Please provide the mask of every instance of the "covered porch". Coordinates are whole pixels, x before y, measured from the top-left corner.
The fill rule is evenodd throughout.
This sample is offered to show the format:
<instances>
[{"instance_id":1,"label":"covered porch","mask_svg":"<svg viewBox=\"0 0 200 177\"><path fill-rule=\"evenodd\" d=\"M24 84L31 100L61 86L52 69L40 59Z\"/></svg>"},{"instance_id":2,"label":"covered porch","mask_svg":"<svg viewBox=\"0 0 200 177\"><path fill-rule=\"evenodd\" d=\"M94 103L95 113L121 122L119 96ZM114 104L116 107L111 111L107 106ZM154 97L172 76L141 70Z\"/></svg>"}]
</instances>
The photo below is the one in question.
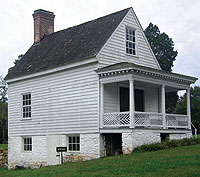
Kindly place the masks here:
<instances>
[{"instance_id":1,"label":"covered porch","mask_svg":"<svg viewBox=\"0 0 200 177\"><path fill-rule=\"evenodd\" d=\"M163 71L139 66L131 63L121 63L95 70L99 76L100 92L100 129L109 128L117 128L121 127L128 128L174 129L191 129L190 97L190 84L195 82L196 78L180 75L172 73L168 73ZM169 92L179 91L184 89L187 93L187 115L171 114L166 113L166 100L165 95Z\"/></svg>"}]
</instances>

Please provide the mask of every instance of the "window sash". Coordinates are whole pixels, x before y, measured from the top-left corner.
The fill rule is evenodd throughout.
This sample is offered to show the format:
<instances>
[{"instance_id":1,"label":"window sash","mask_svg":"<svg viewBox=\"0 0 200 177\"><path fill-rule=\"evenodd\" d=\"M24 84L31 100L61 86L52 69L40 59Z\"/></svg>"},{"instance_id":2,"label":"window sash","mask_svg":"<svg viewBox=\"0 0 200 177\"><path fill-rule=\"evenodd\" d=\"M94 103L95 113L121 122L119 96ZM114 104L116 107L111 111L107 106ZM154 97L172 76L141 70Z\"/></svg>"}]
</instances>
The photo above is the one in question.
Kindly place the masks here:
<instances>
[{"instance_id":1,"label":"window sash","mask_svg":"<svg viewBox=\"0 0 200 177\"><path fill-rule=\"evenodd\" d=\"M23 145L24 151L32 151L32 138L23 138Z\"/></svg>"},{"instance_id":2,"label":"window sash","mask_svg":"<svg viewBox=\"0 0 200 177\"><path fill-rule=\"evenodd\" d=\"M126 52L127 54L136 55L136 34L135 30L130 28L126 27Z\"/></svg>"},{"instance_id":3,"label":"window sash","mask_svg":"<svg viewBox=\"0 0 200 177\"><path fill-rule=\"evenodd\" d=\"M68 150L71 151L80 151L80 136L69 136L68 139Z\"/></svg>"},{"instance_id":4,"label":"window sash","mask_svg":"<svg viewBox=\"0 0 200 177\"><path fill-rule=\"evenodd\" d=\"M30 93L28 94L23 94L22 97L22 117L25 118L30 118L31 116L31 94Z\"/></svg>"}]
</instances>

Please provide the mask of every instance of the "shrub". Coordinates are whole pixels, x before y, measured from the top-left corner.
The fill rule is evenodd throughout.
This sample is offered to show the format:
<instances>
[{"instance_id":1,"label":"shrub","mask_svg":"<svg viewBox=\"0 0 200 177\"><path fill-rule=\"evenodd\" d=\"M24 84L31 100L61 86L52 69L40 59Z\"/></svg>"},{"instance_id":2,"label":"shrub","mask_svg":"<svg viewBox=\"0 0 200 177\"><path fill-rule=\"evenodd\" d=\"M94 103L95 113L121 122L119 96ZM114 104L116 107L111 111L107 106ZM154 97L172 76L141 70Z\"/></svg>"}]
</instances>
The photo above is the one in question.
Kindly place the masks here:
<instances>
[{"instance_id":1,"label":"shrub","mask_svg":"<svg viewBox=\"0 0 200 177\"><path fill-rule=\"evenodd\" d=\"M144 145L134 148L133 152L138 152L155 151L164 149L175 148L173 147L188 146L193 145L200 144L200 138L194 139L193 138L189 139L175 140L160 142L162 143L156 143Z\"/></svg>"}]
</instances>

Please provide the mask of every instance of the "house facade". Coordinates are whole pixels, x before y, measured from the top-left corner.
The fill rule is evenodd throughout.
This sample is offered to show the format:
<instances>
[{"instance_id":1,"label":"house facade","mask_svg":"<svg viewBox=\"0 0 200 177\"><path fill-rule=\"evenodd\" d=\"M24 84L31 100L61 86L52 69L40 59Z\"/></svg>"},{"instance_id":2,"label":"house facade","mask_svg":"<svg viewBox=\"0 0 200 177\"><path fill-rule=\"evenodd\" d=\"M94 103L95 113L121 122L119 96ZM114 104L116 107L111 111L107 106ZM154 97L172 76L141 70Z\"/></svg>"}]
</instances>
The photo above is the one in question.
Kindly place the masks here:
<instances>
[{"instance_id":1,"label":"house facade","mask_svg":"<svg viewBox=\"0 0 200 177\"><path fill-rule=\"evenodd\" d=\"M188 138L192 137L190 106L190 85L198 79L193 77L162 71L150 47L132 7L124 10L54 33L54 14L41 9L34 11L34 43L22 58L8 74L6 78L8 84L9 112L8 137L9 135L8 158L9 168L13 169L16 165L34 167L60 164L61 158L56 151L56 147L67 147L67 152L64 153L64 161L77 161L93 159L122 153L127 154L132 152L134 148L140 145L152 143L167 139L177 139ZM165 106L165 94L172 91L187 90L187 115L166 114Z\"/></svg>"}]
</instances>

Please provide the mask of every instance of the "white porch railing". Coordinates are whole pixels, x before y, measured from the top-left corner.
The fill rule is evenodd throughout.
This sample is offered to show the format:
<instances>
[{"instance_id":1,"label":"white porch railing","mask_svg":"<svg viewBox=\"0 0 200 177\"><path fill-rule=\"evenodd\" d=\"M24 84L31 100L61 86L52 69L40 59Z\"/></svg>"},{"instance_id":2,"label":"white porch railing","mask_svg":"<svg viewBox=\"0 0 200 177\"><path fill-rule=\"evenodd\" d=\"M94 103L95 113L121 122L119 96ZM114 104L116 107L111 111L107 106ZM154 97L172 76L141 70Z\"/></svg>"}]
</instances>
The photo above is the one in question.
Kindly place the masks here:
<instances>
[{"instance_id":1,"label":"white porch railing","mask_svg":"<svg viewBox=\"0 0 200 177\"><path fill-rule=\"evenodd\" d=\"M166 114L166 126L170 128L188 128L188 117L187 115L171 114Z\"/></svg>"},{"instance_id":2,"label":"white porch railing","mask_svg":"<svg viewBox=\"0 0 200 177\"><path fill-rule=\"evenodd\" d=\"M145 112L135 112L134 116L136 117L134 117L135 121L135 126L151 126L162 127L163 125L163 114L159 113Z\"/></svg>"},{"instance_id":3,"label":"white porch railing","mask_svg":"<svg viewBox=\"0 0 200 177\"><path fill-rule=\"evenodd\" d=\"M104 113L103 118L103 126L129 126L130 122L130 113L128 112L117 112L113 113Z\"/></svg>"},{"instance_id":4,"label":"white porch railing","mask_svg":"<svg viewBox=\"0 0 200 177\"><path fill-rule=\"evenodd\" d=\"M165 124L166 126L166 128L188 128L188 116L186 115L170 114L166 114L165 118L164 118L162 113L144 112L134 112L134 126L139 127L154 127L165 128ZM130 112L115 112L111 113L104 113L102 123L103 123L103 127L117 127L130 126ZM165 122L162 121L165 120Z\"/></svg>"}]
</instances>

